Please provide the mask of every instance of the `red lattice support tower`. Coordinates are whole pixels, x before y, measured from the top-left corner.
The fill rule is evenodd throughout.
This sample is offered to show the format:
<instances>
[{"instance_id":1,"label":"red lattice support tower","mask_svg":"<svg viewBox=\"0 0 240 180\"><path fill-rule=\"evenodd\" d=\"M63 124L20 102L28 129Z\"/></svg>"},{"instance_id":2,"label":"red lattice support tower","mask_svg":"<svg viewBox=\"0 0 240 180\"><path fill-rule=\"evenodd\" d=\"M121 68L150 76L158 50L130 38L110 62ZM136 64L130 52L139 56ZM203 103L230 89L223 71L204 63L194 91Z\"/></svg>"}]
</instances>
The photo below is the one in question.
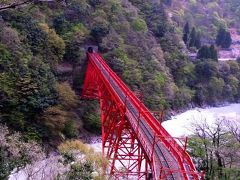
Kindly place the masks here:
<instances>
[{"instance_id":1,"label":"red lattice support tower","mask_svg":"<svg viewBox=\"0 0 240 180\"><path fill-rule=\"evenodd\" d=\"M145 179L147 178L150 166L149 165L149 161L140 144L125 115L126 111L126 107L120 105L115 95L111 93L111 88L106 81L99 76L99 73L92 62L89 60L82 93L82 98L93 99L99 99L100 103L101 114L102 130L102 151L104 155L110 160L110 175L114 177L114 179L122 178L127 179L132 177L136 177L139 179Z\"/></svg>"},{"instance_id":2,"label":"red lattice support tower","mask_svg":"<svg viewBox=\"0 0 240 180\"><path fill-rule=\"evenodd\" d=\"M155 119L151 113L143 104L108 66L98 54L93 52L94 53L88 53L88 60L89 58L82 94L82 98L93 99L99 99L100 104L102 127L102 148L103 155L107 157L110 161L110 166L109 173L116 179L131 179L134 177L138 179L148 179L150 175L154 179L191 179L196 180L200 178L190 158L185 149L176 142L161 125L159 121Z\"/></svg>"}]
</instances>

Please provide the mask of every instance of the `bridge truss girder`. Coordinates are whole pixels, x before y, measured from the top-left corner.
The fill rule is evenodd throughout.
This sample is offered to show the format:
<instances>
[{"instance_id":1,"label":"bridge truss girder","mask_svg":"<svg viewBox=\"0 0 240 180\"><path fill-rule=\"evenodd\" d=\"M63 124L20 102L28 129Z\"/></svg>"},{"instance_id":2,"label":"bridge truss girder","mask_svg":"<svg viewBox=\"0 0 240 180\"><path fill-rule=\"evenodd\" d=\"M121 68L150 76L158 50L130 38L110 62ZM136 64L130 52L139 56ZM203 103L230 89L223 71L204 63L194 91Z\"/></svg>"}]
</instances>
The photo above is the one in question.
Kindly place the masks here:
<instances>
[{"instance_id":1,"label":"bridge truss girder","mask_svg":"<svg viewBox=\"0 0 240 180\"><path fill-rule=\"evenodd\" d=\"M103 155L109 159L110 163L108 174L109 174L115 179L132 179L133 176L138 179L151 179L151 177L158 180L161 179L199 179L199 175L196 170L189 156L186 152L166 131L156 119L152 115L149 111L133 94L117 76L110 69L99 55L94 53L94 55L88 53L88 57L89 59L82 92L82 98L91 99L98 99L100 102L101 117L102 125L102 149ZM133 116L132 112L129 108L129 103L131 103L131 107L135 106L139 110ZM156 154L156 149L162 151L161 155ZM167 158L167 154L171 156L171 159ZM165 161L169 163L167 168ZM143 131L149 131L147 133ZM119 89L114 89L114 87Z\"/></svg>"},{"instance_id":2,"label":"bridge truss girder","mask_svg":"<svg viewBox=\"0 0 240 180\"><path fill-rule=\"evenodd\" d=\"M105 84L103 79L101 78L91 62L89 62L87 68L82 94L82 98L91 99L98 99L100 102L101 117L102 129L102 149L103 155L110 161L109 168L109 175L114 179L129 179L133 178L142 179L147 179L151 174L149 160L146 155L140 143L137 138L136 133L132 129L125 114L127 109L119 104L118 101L114 95L110 93L108 85Z\"/></svg>"}]
</instances>

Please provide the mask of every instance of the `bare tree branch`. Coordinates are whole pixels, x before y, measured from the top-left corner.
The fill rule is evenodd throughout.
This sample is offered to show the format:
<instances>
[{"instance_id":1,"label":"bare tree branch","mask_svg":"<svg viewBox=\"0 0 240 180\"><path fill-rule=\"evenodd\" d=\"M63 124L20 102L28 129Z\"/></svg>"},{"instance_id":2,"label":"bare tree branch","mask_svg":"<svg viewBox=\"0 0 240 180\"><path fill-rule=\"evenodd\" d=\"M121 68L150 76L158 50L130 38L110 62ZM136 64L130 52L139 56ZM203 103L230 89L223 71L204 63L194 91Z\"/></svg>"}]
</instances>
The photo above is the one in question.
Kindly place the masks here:
<instances>
[{"instance_id":1,"label":"bare tree branch","mask_svg":"<svg viewBox=\"0 0 240 180\"><path fill-rule=\"evenodd\" d=\"M226 122L228 125L229 130L240 144L240 123L238 119L234 121L229 122L231 121L226 121Z\"/></svg>"},{"instance_id":2,"label":"bare tree branch","mask_svg":"<svg viewBox=\"0 0 240 180\"><path fill-rule=\"evenodd\" d=\"M26 1L15 2L8 5L0 5L0 11L3 11L9 9L14 9L19 6L26 5L24 4L29 4L35 1L33 0L24 0Z\"/></svg>"},{"instance_id":3,"label":"bare tree branch","mask_svg":"<svg viewBox=\"0 0 240 180\"><path fill-rule=\"evenodd\" d=\"M240 151L240 145L238 142L240 135L240 124L238 120L234 121L232 120L228 120L220 118L215 120L214 122L208 122L205 120L197 121L192 124L192 129L195 129L194 135L199 138L202 142L202 147L204 147L205 155L202 157L205 162L206 170L209 176L213 178L215 176L222 177L225 168L229 169L239 167Z\"/></svg>"}]
</instances>

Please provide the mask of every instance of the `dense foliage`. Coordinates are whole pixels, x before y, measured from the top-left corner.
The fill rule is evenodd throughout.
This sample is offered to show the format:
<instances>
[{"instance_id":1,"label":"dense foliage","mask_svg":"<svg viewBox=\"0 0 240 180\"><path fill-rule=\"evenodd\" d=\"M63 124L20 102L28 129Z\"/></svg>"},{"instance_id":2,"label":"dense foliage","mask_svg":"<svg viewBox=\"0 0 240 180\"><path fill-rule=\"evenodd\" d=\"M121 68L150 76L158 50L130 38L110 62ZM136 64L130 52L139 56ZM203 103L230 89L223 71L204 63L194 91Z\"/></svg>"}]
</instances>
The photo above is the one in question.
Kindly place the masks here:
<instances>
[{"instance_id":1,"label":"dense foliage","mask_svg":"<svg viewBox=\"0 0 240 180\"><path fill-rule=\"evenodd\" d=\"M202 40L206 43L214 43L217 33L220 28L227 29L230 27L234 28L239 29L240 24L239 23L239 16L240 2L237 0L179 0L172 0L172 4L171 7L168 7L168 10L171 14L171 18L177 27L178 26L183 27L187 22L191 25L195 26L198 30L202 37Z\"/></svg>"},{"instance_id":2,"label":"dense foliage","mask_svg":"<svg viewBox=\"0 0 240 180\"><path fill-rule=\"evenodd\" d=\"M152 110L176 110L195 105L215 105L225 102L235 102L240 100L240 61L217 62L217 54L215 45L205 47L204 43L217 45L227 49L231 43L231 38L227 29L231 26L239 27L235 20L239 20L240 5L238 0L220 1L205 0L201 1L191 0L187 1L169 0L158 1L140 0L74 0L62 2L55 1L30 4L14 9L8 9L0 12L0 121L8 125L11 129L23 132L24 141L28 142L32 140L49 142L53 145L58 144L67 138L75 138L86 129L94 133L100 133L101 123L99 114L98 103L81 101L79 97L86 67L85 54L86 45L97 45L104 58L109 65L133 91L141 91L143 95L143 102ZM92 166L88 162L73 166L69 175L70 179L89 168L92 172ZM191 61L187 54L188 50L198 52L197 61ZM0 149L0 157L4 162L6 159ZM89 178L91 174L85 174ZM7 4L8 0L3 2Z\"/></svg>"},{"instance_id":3,"label":"dense foliage","mask_svg":"<svg viewBox=\"0 0 240 180\"><path fill-rule=\"evenodd\" d=\"M217 45L222 47L223 48L229 48L232 42L231 36L229 31L228 33L225 29L221 28L218 30L218 33L216 39L216 43Z\"/></svg>"},{"instance_id":4,"label":"dense foliage","mask_svg":"<svg viewBox=\"0 0 240 180\"><path fill-rule=\"evenodd\" d=\"M192 28L191 33L189 27L189 23L187 22L184 27L183 30L183 40L185 44L188 48L194 47L198 49L201 47L201 43L200 34L198 31L197 33L195 27Z\"/></svg>"},{"instance_id":5,"label":"dense foliage","mask_svg":"<svg viewBox=\"0 0 240 180\"><path fill-rule=\"evenodd\" d=\"M37 139L38 140L42 138L51 139L50 134L61 135L54 131L60 131L69 137L76 136L74 124L74 116L69 110L77 107L77 98L68 83L57 84L56 67L63 58L65 51L65 42L56 32L40 19L33 17L32 13L39 9L35 6L33 11L27 8L22 11L6 11L1 13L0 48L0 65L1 69L0 76L0 92L1 96L0 100L1 116L2 121L12 127L19 130L24 131L29 134L29 138Z\"/></svg>"},{"instance_id":6,"label":"dense foliage","mask_svg":"<svg viewBox=\"0 0 240 180\"><path fill-rule=\"evenodd\" d=\"M197 57L199 59L211 59L217 61L218 59L217 51L215 47L213 45L209 46L205 45L201 47L198 52Z\"/></svg>"}]
</instances>

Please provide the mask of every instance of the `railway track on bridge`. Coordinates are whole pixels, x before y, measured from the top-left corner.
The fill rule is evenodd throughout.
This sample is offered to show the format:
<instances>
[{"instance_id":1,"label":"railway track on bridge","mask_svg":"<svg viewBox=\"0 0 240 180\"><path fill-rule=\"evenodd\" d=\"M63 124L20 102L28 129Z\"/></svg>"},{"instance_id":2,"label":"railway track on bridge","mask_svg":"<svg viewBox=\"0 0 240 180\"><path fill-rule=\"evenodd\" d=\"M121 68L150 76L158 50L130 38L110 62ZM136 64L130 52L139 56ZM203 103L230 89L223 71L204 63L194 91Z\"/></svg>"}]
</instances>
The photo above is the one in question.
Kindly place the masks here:
<instances>
[{"instance_id":1,"label":"railway track on bridge","mask_svg":"<svg viewBox=\"0 0 240 180\"><path fill-rule=\"evenodd\" d=\"M101 83L101 86L105 86L110 95L114 96L114 101L119 104L120 110L122 106L125 108L124 115L131 128L131 132L138 142L140 147L145 155L146 159L146 163L149 163L152 173L154 179L166 179L170 180L191 179L198 179L200 178L189 156L174 140L161 126L160 123L154 122L158 120L155 120L146 108L147 107L142 107L139 101L125 85L110 69L106 64L99 54L92 52L88 53L89 63L91 63L92 69L96 71L94 75L91 71L86 73L91 73L92 78L95 77L97 82L93 87ZM115 139L117 143L117 138L122 139L115 134L110 137ZM115 148L115 155L111 156L115 158L118 149ZM85 83L85 92L87 89L87 83ZM95 91L99 91L98 87L95 87ZM86 77L85 82L90 80ZM104 141L103 146L106 145ZM112 143L110 138L109 142ZM103 96L98 98L104 98ZM113 164L115 161L113 159ZM146 178L148 177L146 174Z\"/></svg>"}]
</instances>

